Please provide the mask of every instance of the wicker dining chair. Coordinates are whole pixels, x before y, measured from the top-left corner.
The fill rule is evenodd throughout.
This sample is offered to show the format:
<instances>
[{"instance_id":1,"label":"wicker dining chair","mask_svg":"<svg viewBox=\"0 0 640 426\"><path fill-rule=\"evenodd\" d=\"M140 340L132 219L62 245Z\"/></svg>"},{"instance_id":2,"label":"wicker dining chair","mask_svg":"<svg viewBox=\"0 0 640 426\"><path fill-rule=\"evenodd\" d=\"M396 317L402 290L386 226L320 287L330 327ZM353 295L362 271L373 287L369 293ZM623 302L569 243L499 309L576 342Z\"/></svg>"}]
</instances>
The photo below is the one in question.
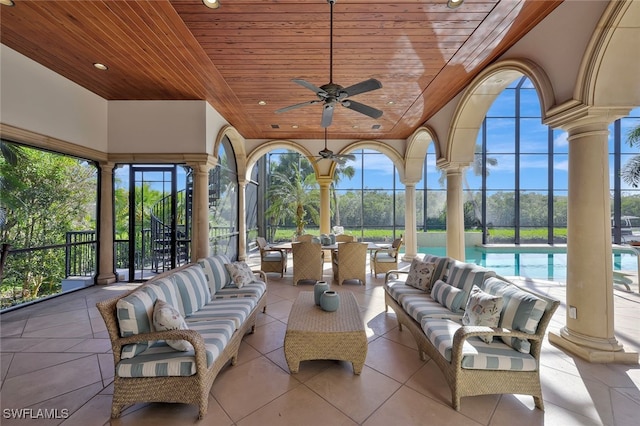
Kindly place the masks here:
<instances>
[{"instance_id":1,"label":"wicker dining chair","mask_svg":"<svg viewBox=\"0 0 640 426\"><path fill-rule=\"evenodd\" d=\"M366 258L368 247L367 243L350 242L338 243L338 248L332 259L333 279L341 286L345 280L358 280L362 285L366 285Z\"/></svg>"},{"instance_id":2,"label":"wicker dining chair","mask_svg":"<svg viewBox=\"0 0 640 426\"><path fill-rule=\"evenodd\" d=\"M383 248L376 250L371 254L370 265L372 274L376 277L378 273L384 274L389 271L397 269L398 265L399 251L403 244L403 238L401 237L394 240L390 248Z\"/></svg>"},{"instance_id":3,"label":"wicker dining chair","mask_svg":"<svg viewBox=\"0 0 640 426\"><path fill-rule=\"evenodd\" d=\"M275 273L279 273L283 277L285 270L286 272L287 258L287 251L280 249L270 248L265 238L257 236L256 241L260 251L261 263L261 270L266 273L272 272Z\"/></svg>"},{"instance_id":4,"label":"wicker dining chair","mask_svg":"<svg viewBox=\"0 0 640 426\"><path fill-rule=\"evenodd\" d=\"M347 242L356 242L357 240L357 238L355 236L343 234L340 234L335 236L336 243Z\"/></svg>"},{"instance_id":5,"label":"wicker dining chair","mask_svg":"<svg viewBox=\"0 0 640 426\"><path fill-rule=\"evenodd\" d=\"M293 266L293 285L297 285L299 281L304 280L318 281L323 279L323 275L324 253L322 249L321 244L312 242L292 242Z\"/></svg>"},{"instance_id":6,"label":"wicker dining chair","mask_svg":"<svg viewBox=\"0 0 640 426\"><path fill-rule=\"evenodd\" d=\"M295 242L312 242L313 240L313 235L311 234L303 234L295 237Z\"/></svg>"}]
</instances>

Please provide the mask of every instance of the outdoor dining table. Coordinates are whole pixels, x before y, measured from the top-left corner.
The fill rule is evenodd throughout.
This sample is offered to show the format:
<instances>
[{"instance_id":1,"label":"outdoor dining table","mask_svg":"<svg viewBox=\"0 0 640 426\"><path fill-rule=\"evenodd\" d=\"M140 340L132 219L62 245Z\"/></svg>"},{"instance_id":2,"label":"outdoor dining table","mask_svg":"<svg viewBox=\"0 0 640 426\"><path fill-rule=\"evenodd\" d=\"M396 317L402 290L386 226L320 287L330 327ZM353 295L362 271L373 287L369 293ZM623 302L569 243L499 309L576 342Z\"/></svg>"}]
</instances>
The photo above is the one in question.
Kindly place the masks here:
<instances>
[{"instance_id":1,"label":"outdoor dining table","mask_svg":"<svg viewBox=\"0 0 640 426\"><path fill-rule=\"evenodd\" d=\"M292 247L293 242L282 242L280 243L270 244L268 248L284 250L291 253ZM386 243L362 242L368 244L367 250L374 251L380 249L390 248L392 244ZM339 242L334 244L326 245L322 245L322 250L334 250L338 248Z\"/></svg>"}]
</instances>

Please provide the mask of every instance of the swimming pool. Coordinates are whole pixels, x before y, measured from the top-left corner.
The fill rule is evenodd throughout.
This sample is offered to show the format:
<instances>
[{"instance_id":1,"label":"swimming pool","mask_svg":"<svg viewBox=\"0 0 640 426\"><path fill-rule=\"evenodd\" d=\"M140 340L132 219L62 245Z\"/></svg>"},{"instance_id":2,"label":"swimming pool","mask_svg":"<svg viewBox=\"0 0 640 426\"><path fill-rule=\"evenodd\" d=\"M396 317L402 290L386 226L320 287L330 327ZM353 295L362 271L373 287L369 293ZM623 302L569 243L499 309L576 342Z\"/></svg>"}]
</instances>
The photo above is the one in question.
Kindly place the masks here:
<instances>
[{"instance_id":1,"label":"swimming pool","mask_svg":"<svg viewBox=\"0 0 640 426\"><path fill-rule=\"evenodd\" d=\"M503 276L518 276L556 281L566 282L567 264L566 246L474 246L467 247L465 253L467 262L472 262L490 269ZM638 256L628 249L629 248L614 248L613 259L613 270L638 272ZM442 247L419 247L417 252L444 256L447 250Z\"/></svg>"}]
</instances>

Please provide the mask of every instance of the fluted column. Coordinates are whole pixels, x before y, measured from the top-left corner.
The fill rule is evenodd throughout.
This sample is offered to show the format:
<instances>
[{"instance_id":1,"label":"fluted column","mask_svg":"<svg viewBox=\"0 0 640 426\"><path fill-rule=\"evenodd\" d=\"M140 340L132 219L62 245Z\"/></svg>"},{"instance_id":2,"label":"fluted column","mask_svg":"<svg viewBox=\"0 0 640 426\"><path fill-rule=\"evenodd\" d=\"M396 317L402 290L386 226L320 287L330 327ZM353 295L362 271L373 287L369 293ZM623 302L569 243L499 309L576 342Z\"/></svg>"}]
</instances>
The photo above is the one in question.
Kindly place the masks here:
<instances>
[{"instance_id":1,"label":"fluted column","mask_svg":"<svg viewBox=\"0 0 640 426\"><path fill-rule=\"evenodd\" d=\"M448 256L461 261L465 261L464 211L462 180L462 172L460 167L447 169L447 196L446 239L447 243L446 252Z\"/></svg>"},{"instance_id":2,"label":"fluted column","mask_svg":"<svg viewBox=\"0 0 640 426\"><path fill-rule=\"evenodd\" d=\"M195 163L190 165L193 171L193 217L192 240L192 250L191 257L192 261L209 256L209 207L208 186L209 170L212 166L208 163Z\"/></svg>"},{"instance_id":3,"label":"fluted column","mask_svg":"<svg viewBox=\"0 0 640 426\"><path fill-rule=\"evenodd\" d=\"M638 353L626 353L614 334L614 321L610 194L608 144L608 125L617 118L605 110L596 110L560 126L568 132L569 150L569 164L567 248L566 325L558 333L550 332L549 339L552 343L591 362L638 362Z\"/></svg>"},{"instance_id":4,"label":"fluted column","mask_svg":"<svg viewBox=\"0 0 640 426\"><path fill-rule=\"evenodd\" d=\"M98 261L98 273L96 280L96 284L109 284L117 281L117 276L115 272L114 255L114 225L113 219L114 214L113 205L113 174L114 164L110 162L104 162L99 164L100 170L100 195L98 231L99 258Z\"/></svg>"},{"instance_id":5,"label":"fluted column","mask_svg":"<svg viewBox=\"0 0 640 426\"><path fill-rule=\"evenodd\" d=\"M330 198L330 186L332 181L331 177L324 176L316 178L320 188L320 234L329 234L331 231L331 221Z\"/></svg>"},{"instance_id":6,"label":"fluted column","mask_svg":"<svg viewBox=\"0 0 640 426\"><path fill-rule=\"evenodd\" d=\"M239 240L238 245L238 260L243 261L247 259L246 223L246 192L247 180L239 177L238 182L238 236Z\"/></svg>"},{"instance_id":7,"label":"fluted column","mask_svg":"<svg viewBox=\"0 0 640 426\"><path fill-rule=\"evenodd\" d=\"M403 257L403 261L412 261L417 255L417 235L416 212L416 191L415 182L403 182L405 187L405 230L404 235L405 253Z\"/></svg>"}]
</instances>

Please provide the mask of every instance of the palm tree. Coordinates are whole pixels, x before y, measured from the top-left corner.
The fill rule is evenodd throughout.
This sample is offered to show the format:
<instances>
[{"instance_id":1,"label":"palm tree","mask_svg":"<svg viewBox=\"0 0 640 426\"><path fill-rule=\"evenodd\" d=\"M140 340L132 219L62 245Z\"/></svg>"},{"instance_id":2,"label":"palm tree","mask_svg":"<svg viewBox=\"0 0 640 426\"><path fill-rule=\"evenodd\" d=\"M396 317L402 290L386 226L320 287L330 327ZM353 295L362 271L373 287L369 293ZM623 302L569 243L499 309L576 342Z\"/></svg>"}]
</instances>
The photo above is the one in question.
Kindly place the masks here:
<instances>
[{"instance_id":1,"label":"palm tree","mask_svg":"<svg viewBox=\"0 0 640 426\"><path fill-rule=\"evenodd\" d=\"M635 188L637 188L640 183L640 155L634 155L624 166L621 172L621 176L625 182ZM636 146L640 148L640 124L630 130L627 136L627 143L632 147Z\"/></svg>"},{"instance_id":2,"label":"palm tree","mask_svg":"<svg viewBox=\"0 0 640 426\"><path fill-rule=\"evenodd\" d=\"M336 189L337 184L341 181L344 176L350 180L355 174L355 168L352 166L344 164L339 164L334 171L333 179L331 183L330 188L334 204L334 224L339 227L340 225L339 200Z\"/></svg>"},{"instance_id":3,"label":"palm tree","mask_svg":"<svg viewBox=\"0 0 640 426\"><path fill-rule=\"evenodd\" d=\"M270 202L269 208L266 211L275 234L275 226L284 222L289 219L294 221L296 228L295 235L301 235L304 231L304 227L308 222L306 217L308 213L316 224L319 220L319 193L314 173L310 173L303 178L299 168L296 163L292 163L289 173L275 172L271 174L271 181L267 195Z\"/></svg>"}]
</instances>

